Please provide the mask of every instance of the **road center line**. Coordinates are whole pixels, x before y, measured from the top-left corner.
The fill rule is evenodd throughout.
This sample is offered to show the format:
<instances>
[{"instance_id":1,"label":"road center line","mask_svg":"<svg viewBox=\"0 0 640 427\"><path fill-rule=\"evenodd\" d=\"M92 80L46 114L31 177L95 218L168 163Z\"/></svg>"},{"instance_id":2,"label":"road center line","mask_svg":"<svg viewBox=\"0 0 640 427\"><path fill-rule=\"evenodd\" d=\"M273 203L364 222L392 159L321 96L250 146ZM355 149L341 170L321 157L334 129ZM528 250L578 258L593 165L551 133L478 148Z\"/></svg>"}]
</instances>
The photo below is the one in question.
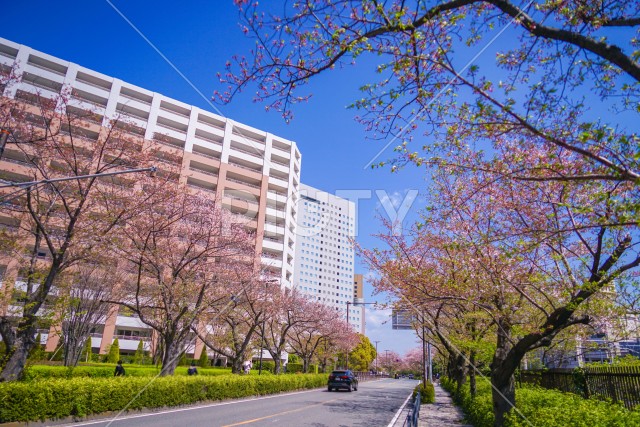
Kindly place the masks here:
<instances>
[{"instance_id":1,"label":"road center line","mask_svg":"<svg viewBox=\"0 0 640 427\"><path fill-rule=\"evenodd\" d=\"M292 413L297 412L308 409L314 407L324 405L324 404L338 400L337 398L315 404L310 405L300 408L281 412L262 417L244 421L238 423L226 425L221 427L231 427L243 425L252 423L260 421L278 416Z\"/></svg>"}]
</instances>

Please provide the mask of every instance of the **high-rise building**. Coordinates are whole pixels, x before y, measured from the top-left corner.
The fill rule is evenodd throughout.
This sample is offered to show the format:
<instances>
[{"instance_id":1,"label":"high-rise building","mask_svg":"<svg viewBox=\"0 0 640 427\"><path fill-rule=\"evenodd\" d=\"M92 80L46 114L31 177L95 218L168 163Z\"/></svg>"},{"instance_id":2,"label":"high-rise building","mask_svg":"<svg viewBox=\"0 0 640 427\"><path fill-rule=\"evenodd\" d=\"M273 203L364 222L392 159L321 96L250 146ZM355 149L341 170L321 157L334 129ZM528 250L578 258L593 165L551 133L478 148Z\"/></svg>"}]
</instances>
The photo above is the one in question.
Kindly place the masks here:
<instances>
[{"instance_id":1,"label":"high-rise building","mask_svg":"<svg viewBox=\"0 0 640 427\"><path fill-rule=\"evenodd\" d=\"M337 316L349 317L348 321L357 332L364 333L364 306L354 306L354 252L351 240L355 237L355 224L356 212L355 203L301 183L298 205L298 233L296 244L294 286L310 298L335 309Z\"/></svg>"},{"instance_id":2,"label":"high-rise building","mask_svg":"<svg viewBox=\"0 0 640 427\"><path fill-rule=\"evenodd\" d=\"M283 286L292 287L293 280L297 201L301 163L301 156L295 142L288 140L137 86L46 54L25 46L0 38L0 67L4 73L12 72L16 77L15 83L0 86L0 96L21 102L37 116L37 100L68 94L67 111L92 111L92 119L81 130L88 139L97 136L110 120L117 117L128 122L127 131L134 142L158 146L158 169L168 162L182 168L178 180L192 190L217 199L230 211L247 217L246 228L256 232L256 251L274 275L280 278ZM114 336L119 337L121 350L135 350L140 339L149 340L151 335L147 327L138 321L114 311L103 328L94 335L93 344L103 352ZM19 153L8 144L0 164L3 177L29 176L26 163L20 164Z\"/></svg>"}]
</instances>

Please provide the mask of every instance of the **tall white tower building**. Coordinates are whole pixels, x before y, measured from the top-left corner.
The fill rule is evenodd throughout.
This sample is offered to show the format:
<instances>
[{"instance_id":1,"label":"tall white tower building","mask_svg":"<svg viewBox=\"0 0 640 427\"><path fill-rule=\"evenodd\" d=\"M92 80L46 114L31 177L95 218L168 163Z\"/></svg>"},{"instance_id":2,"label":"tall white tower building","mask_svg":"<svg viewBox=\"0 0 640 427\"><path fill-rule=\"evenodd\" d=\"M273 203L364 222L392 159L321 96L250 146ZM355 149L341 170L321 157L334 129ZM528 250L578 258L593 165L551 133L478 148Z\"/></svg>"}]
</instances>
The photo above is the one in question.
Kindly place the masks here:
<instances>
[{"instance_id":1,"label":"tall white tower building","mask_svg":"<svg viewBox=\"0 0 640 427\"><path fill-rule=\"evenodd\" d=\"M355 237L355 226L356 210L355 203L301 183L298 204L297 232L294 263L294 286L311 298L335 309L336 315L346 319L348 310L349 322L357 332L364 333L364 306L354 306L354 252L351 239Z\"/></svg>"}]
</instances>

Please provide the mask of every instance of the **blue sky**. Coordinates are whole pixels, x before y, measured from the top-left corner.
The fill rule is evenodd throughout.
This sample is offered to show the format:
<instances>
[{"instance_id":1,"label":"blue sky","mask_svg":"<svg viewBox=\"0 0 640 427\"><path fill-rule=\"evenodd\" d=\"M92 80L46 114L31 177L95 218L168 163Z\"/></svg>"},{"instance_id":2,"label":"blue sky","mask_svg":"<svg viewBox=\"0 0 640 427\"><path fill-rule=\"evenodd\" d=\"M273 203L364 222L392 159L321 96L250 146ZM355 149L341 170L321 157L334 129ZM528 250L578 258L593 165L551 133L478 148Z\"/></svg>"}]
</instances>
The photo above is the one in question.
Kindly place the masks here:
<instances>
[{"instance_id":1,"label":"blue sky","mask_svg":"<svg viewBox=\"0 0 640 427\"><path fill-rule=\"evenodd\" d=\"M387 169L372 170L365 167L387 142L367 140L364 129L353 120L354 112L345 107L360 95L357 89L365 80L365 68L350 68L320 76L311 82L309 90L314 94L310 102L296 106L294 119L288 126L277 112L266 113L263 104L252 104L249 93L239 97L230 105L211 107L204 98L210 98L214 90L223 89L215 75L224 70L224 64L234 54L246 53L253 42L244 37L238 26L238 13L231 0L170 2L166 1L134 1L112 0L112 4L199 90L194 90L107 1L76 1L55 2L35 1L10 2L3 7L3 25L0 36L83 66L205 109L297 142L302 154L301 182L334 193L338 191L372 191L372 199L362 199L358 206L358 240L364 247L373 247L379 243L371 236L380 230L378 216L386 216L383 206L385 195L394 203L400 203L409 190L423 191L425 187L424 172L411 168L394 175ZM367 334L371 340L379 340L378 351L392 350L401 354L418 345L412 331L392 331L387 312L367 309ZM407 219L414 217L421 204L419 197L412 205ZM372 286L365 285L366 301L376 301L378 297L371 296ZM391 158L393 142L378 160ZM363 266L356 266L356 273L368 274Z\"/></svg>"}]
</instances>

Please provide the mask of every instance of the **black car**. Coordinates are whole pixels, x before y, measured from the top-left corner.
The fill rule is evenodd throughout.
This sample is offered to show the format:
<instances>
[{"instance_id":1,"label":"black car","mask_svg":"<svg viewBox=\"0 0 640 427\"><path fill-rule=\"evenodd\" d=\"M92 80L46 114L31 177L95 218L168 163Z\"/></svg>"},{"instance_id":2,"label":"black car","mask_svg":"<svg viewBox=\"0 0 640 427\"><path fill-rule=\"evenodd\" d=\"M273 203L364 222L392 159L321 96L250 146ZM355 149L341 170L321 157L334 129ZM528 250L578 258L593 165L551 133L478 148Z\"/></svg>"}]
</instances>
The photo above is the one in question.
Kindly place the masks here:
<instances>
[{"instance_id":1,"label":"black car","mask_svg":"<svg viewBox=\"0 0 640 427\"><path fill-rule=\"evenodd\" d=\"M358 387L358 380L356 376L352 371L348 370L335 370L329 375L328 382L328 391L330 392L334 389L338 389L343 388L347 389L350 393L353 389L353 391L357 391Z\"/></svg>"}]
</instances>

